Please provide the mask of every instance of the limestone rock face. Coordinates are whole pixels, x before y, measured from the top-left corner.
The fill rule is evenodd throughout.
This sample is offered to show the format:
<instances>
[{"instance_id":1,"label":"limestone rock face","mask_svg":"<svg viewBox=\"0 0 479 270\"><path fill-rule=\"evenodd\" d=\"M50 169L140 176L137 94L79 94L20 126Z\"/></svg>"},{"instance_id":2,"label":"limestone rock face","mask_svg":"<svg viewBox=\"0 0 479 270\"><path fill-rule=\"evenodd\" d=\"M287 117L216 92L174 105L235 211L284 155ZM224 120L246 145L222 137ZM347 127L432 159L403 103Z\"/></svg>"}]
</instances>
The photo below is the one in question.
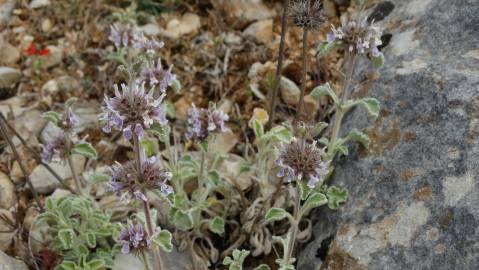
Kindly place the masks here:
<instances>
[{"instance_id":1,"label":"limestone rock face","mask_svg":"<svg viewBox=\"0 0 479 270\"><path fill-rule=\"evenodd\" d=\"M449 0L406 0L393 2L394 7L389 15L380 23L392 37L389 44L383 51L386 56L386 65L381 70L381 77L367 95L380 99L382 106L381 114L374 122L362 112L356 110L346 118L343 132L355 128L364 130L371 137L371 148L367 150L351 145L350 156L336 159L336 168L332 183L349 189L349 200L342 208L335 212L322 208L313 213L314 231L314 240L308 244L299 256L298 270L335 269L479 269L479 58L479 7L474 0L456 0L453 5Z\"/></svg>"}]
</instances>

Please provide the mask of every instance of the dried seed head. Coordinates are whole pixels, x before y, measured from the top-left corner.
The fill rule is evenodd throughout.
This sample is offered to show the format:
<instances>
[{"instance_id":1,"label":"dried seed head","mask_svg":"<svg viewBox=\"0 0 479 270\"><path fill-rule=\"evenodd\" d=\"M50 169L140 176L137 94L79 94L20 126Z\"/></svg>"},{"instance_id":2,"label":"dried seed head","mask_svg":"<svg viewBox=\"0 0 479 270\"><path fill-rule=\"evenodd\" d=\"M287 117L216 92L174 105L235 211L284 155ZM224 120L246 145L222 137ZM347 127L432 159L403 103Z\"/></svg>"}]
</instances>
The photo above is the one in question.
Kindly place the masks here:
<instances>
[{"instance_id":1,"label":"dried seed head","mask_svg":"<svg viewBox=\"0 0 479 270\"><path fill-rule=\"evenodd\" d=\"M310 143L303 139L299 139L293 141L285 146L280 152L280 154L276 162L281 168L280 172L278 173L278 177L286 177L289 182L296 180L307 180L309 187L313 188L317 183L321 181L321 177L327 173L327 164L321 160L324 151L316 146L315 142Z\"/></svg>"},{"instance_id":2,"label":"dried seed head","mask_svg":"<svg viewBox=\"0 0 479 270\"><path fill-rule=\"evenodd\" d=\"M121 252L125 254L131 253L135 255L138 255L145 251L149 250L151 245L151 241L147 234L144 230L143 226L139 223L135 224L130 223L128 227L122 229L119 236L117 240L118 244L122 245Z\"/></svg>"},{"instance_id":3,"label":"dried seed head","mask_svg":"<svg viewBox=\"0 0 479 270\"><path fill-rule=\"evenodd\" d=\"M201 108L199 109L194 105L188 110L187 127L187 131L185 135L187 139L192 140L205 140L211 133L218 132L223 132L227 131L227 129L224 122L229 120L228 115L212 106L208 109Z\"/></svg>"},{"instance_id":4,"label":"dried seed head","mask_svg":"<svg viewBox=\"0 0 479 270\"><path fill-rule=\"evenodd\" d=\"M296 26L301 27L307 29L316 29L321 27L326 21L326 17L324 16L322 3L318 0L314 1L313 5L310 5L310 1L306 0L296 0L292 1L288 8L289 14L293 22Z\"/></svg>"},{"instance_id":5,"label":"dried seed head","mask_svg":"<svg viewBox=\"0 0 479 270\"><path fill-rule=\"evenodd\" d=\"M375 57L379 56L380 53L378 48L382 43L381 39L382 31L378 28L367 22L367 17L360 18L355 21L344 16L341 19L341 27L336 28L332 25L332 32L327 35L327 41L330 42L338 41L345 45L348 50L352 53L363 54L370 52Z\"/></svg>"},{"instance_id":6,"label":"dried seed head","mask_svg":"<svg viewBox=\"0 0 479 270\"><path fill-rule=\"evenodd\" d=\"M146 94L144 84L134 83L130 86L121 84L122 89L121 93L115 84L115 96L111 98L105 97L103 108L103 112L100 116L100 120L104 121L105 125L102 131L109 133L114 126L117 130L122 130L124 137L128 140L132 139L133 131L139 138L143 137L143 130L149 128L155 121L164 126L168 123L164 109L161 103L164 97L164 94L157 98L154 97L153 88Z\"/></svg>"},{"instance_id":7,"label":"dried seed head","mask_svg":"<svg viewBox=\"0 0 479 270\"><path fill-rule=\"evenodd\" d=\"M142 190L153 189L160 189L161 193L166 196L173 192L173 190L167 183L172 177L171 173L160 166L155 157L152 157L141 163L141 172L138 173L136 161L130 161L123 164L117 164L111 167L111 171L112 177L110 183L111 188L118 196L125 197L128 199L133 198L145 201L148 200Z\"/></svg>"}]
</instances>

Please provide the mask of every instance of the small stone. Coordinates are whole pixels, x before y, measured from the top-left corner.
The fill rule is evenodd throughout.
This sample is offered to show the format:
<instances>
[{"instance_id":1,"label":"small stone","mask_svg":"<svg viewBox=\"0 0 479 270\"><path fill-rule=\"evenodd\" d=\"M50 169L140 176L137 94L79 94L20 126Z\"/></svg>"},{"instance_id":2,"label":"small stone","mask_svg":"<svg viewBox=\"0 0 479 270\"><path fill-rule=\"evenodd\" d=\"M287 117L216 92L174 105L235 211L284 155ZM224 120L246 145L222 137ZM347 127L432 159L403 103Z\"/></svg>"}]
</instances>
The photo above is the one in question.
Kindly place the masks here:
<instances>
[{"instance_id":1,"label":"small stone","mask_svg":"<svg viewBox=\"0 0 479 270\"><path fill-rule=\"evenodd\" d=\"M305 95L304 98L304 107L305 119L308 120L313 120L315 117L319 108L319 101L314 98L310 95Z\"/></svg>"},{"instance_id":2,"label":"small stone","mask_svg":"<svg viewBox=\"0 0 479 270\"><path fill-rule=\"evenodd\" d=\"M286 104L292 106L296 106L299 101L300 93L300 89L294 82L289 79L285 77L281 77L280 84L280 91L281 97Z\"/></svg>"},{"instance_id":3,"label":"small stone","mask_svg":"<svg viewBox=\"0 0 479 270\"><path fill-rule=\"evenodd\" d=\"M243 158L239 156L234 154L230 154L227 158L222 161L218 168L219 175L231 184L238 185L241 190L245 190L251 186L252 182L252 177L253 171L246 172L240 173L243 165L247 163Z\"/></svg>"},{"instance_id":4,"label":"small stone","mask_svg":"<svg viewBox=\"0 0 479 270\"><path fill-rule=\"evenodd\" d=\"M228 131L216 134L215 136L215 140L209 144L209 151L216 152L225 153L229 153L234 147L239 140L237 136L233 131L229 130Z\"/></svg>"},{"instance_id":5,"label":"small stone","mask_svg":"<svg viewBox=\"0 0 479 270\"><path fill-rule=\"evenodd\" d=\"M39 194L47 194L52 192L61 185L50 173L43 165L39 165L34 168L30 175L33 187L36 189ZM53 162L49 164L52 169L64 180L72 178L72 173L66 161L64 164L60 163ZM82 173L85 160L85 157L78 155L73 155L73 163L75 167L76 173L80 174Z\"/></svg>"},{"instance_id":6,"label":"small stone","mask_svg":"<svg viewBox=\"0 0 479 270\"><path fill-rule=\"evenodd\" d=\"M233 105L231 101L232 100L226 99L225 99L218 108L220 110L227 114L229 114L231 110Z\"/></svg>"},{"instance_id":7,"label":"small stone","mask_svg":"<svg viewBox=\"0 0 479 270\"><path fill-rule=\"evenodd\" d=\"M24 177L18 162L16 161L14 161L10 172L10 177L12 181L16 184L20 184L24 182Z\"/></svg>"},{"instance_id":8,"label":"small stone","mask_svg":"<svg viewBox=\"0 0 479 270\"><path fill-rule=\"evenodd\" d=\"M7 175L2 172L0 172L0 208L8 209L15 205L16 199L15 187Z\"/></svg>"},{"instance_id":9,"label":"small stone","mask_svg":"<svg viewBox=\"0 0 479 270\"><path fill-rule=\"evenodd\" d=\"M8 249L12 242L14 235L15 229L17 228L12 228L11 224L15 224L15 221L11 212L4 209L0 209L0 216L4 218L0 218L0 251L4 251ZM0 266L2 266L2 259L0 254Z\"/></svg>"},{"instance_id":10,"label":"small stone","mask_svg":"<svg viewBox=\"0 0 479 270\"><path fill-rule=\"evenodd\" d=\"M234 34L236 33L230 32L224 36L224 42L229 45L240 45L243 40L241 37L241 36Z\"/></svg>"},{"instance_id":11,"label":"small stone","mask_svg":"<svg viewBox=\"0 0 479 270\"><path fill-rule=\"evenodd\" d=\"M49 51L49 54L45 56L42 56L42 66L46 68L48 68L56 66L62 63L63 57L63 52L60 48L51 45L46 47Z\"/></svg>"},{"instance_id":12,"label":"small stone","mask_svg":"<svg viewBox=\"0 0 479 270\"><path fill-rule=\"evenodd\" d=\"M54 95L61 91L62 92L69 92L79 88L80 87L80 83L74 78L70 76L66 75L49 80L42 86L41 91L45 94Z\"/></svg>"},{"instance_id":13,"label":"small stone","mask_svg":"<svg viewBox=\"0 0 479 270\"><path fill-rule=\"evenodd\" d=\"M62 134L62 130L57 126L51 122L48 122L41 132L40 137L41 142L44 144L53 139L61 134Z\"/></svg>"},{"instance_id":14,"label":"small stone","mask_svg":"<svg viewBox=\"0 0 479 270\"><path fill-rule=\"evenodd\" d=\"M8 67L0 67L0 88L7 88L11 87L14 84L20 81L22 74L20 70Z\"/></svg>"},{"instance_id":15,"label":"small stone","mask_svg":"<svg viewBox=\"0 0 479 270\"><path fill-rule=\"evenodd\" d=\"M198 31L201 26L200 18L198 15L191 13L185 13L180 19L176 18L169 21L166 27L166 29L162 30L162 34L167 37L172 39L176 39L184 35L190 34L194 34Z\"/></svg>"},{"instance_id":16,"label":"small stone","mask_svg":"<svg viewBox=\"0 0 479 270\"><path fill-rule=\"evenodd\" d=\"M9 43L4 39L3 35L0 35L0 64L6 64L4 65L14 64L18 62L21 56L19 50L14 46Z\"/></svg>"},{"instance_id":17,"label":"small stone","mask_svg":"<svg viewBox=\"0 0 479 270\"><path fill-rule=\"evenodd\" d=\"M51 4L50 1L51 0L34 0L30 3L29 7L33 9L35 9L47 6Z\"/></svg>"},{"instance_id":18,"label":"small stone","mask_svg":"<svg viewBox=\"0 0 479 270\"><path fill-rule=\"evenodd\" d=\"M0 2L0 26L8 22L10 18L11 13L13 10L16 4L16 0L3 0L1 1Z\"/></svg>"},{"instance_id":19,"label":"small stone","mask_svg":"<svg viewBox=\"0 0 479 270\"><path fill-rule=\"evenodd\" d=\"M52 198L58 199L64 197L69 196L67 195L71 195L71 192L68 190L63 189L59 188L58 188L49 196Z\"/></svg>"},{"instance_id":20,"label":"small stone","mask_svg":"<svg viewBox=\"0 0 479 270\"><path fill-rule=\"evenodd\" d=\"M241 1L223 1L225 11L226 9L234 18L234 19L238 20L244 24L248 24L255 21L269 19L275 17L276 13L274 9L269 8L263 4L263 0L243 0Z\"/></svg>"},{"instance_id":21,"label":"small stone","mask_svg":"<svg viewBox=\"0 0 479 270\"><path fill-rule=\"evenodd\" d=\"M53 26L53 25L52 21L48 18L47 18L42 21L41 26L42 31L46 33L51 31L51 30Z\"/></svg>"},{"instance_id":22,"label":"small stone","mask_svg":"<svg viewBox=\"0 0 479 270\"><path fill-rule=\"evenodd\" d=\"M25 216L23 223L24 228L26 228L27 230L31 230L30 229L34 223L38 215L40 214L37 208L35 207L31 207L26 211Z\"/></svg>"},{"instance_id":23,"label":"small stone","mask_svg":"<svg viewBox=\"0 0 479 270\"><path fill-rule=\"evenodd\" d=\"M244 37L253 39L257 42L259 43L266 44L272 41L273 37L273 20L271 19L267 19L269 20L264 20L256 22L247 27L243 32Z\"/></svg>"},{"instance_id":24,"label":"small stone","mask_svg":"<svg viewBox=\"0 0 479 270\"><path fill-rule=\"evenodd\" d=\"M140 30L142 30L144 34L151 36L156 36L160 35L161 31L161 29L157 24L153 23L148 23L140 28Z\"/></svg>"}]
</instances>

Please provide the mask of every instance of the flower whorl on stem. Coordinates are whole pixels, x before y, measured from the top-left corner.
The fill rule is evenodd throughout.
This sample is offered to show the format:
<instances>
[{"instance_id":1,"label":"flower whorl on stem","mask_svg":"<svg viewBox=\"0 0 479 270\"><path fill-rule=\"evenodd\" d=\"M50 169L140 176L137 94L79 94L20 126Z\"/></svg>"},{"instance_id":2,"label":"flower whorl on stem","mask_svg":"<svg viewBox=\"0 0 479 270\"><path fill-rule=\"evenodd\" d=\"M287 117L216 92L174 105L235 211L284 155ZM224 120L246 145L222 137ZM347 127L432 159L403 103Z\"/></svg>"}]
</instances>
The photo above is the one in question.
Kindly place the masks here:
<instances>
[{"instance_id":1,"label":"flower whorl on stem","mask_svg":"<svg viewBox=\"0 0 479 270\"><path fill-rule=\"evenodd\" d=\"M124 136L127 140L131 140L133 132L141 139L144 133L144 129L148 129L155 121L164 126L168 123L162 102L164 94L157 98L154 97L153 89L146 93L144 84L134 83L129 86L124 84L120 85L122 89L121 93L115 84L115 96L111 98L105 97L103 108L103 112L100 116L100 120L104 121L105 125L102 130L107 133L111 132L112 127L122 131Z\"/></svg>"},{"instance_id":2,"label":"flower whorl on stem","mask_svg":"<svg viewBox=\"0 0 479 270\"><path fill-rule=\"evenodd\" d=\"M296 180L307 180L307 183L310 188L314 187L328 171L328 167L326 163L322 161L322 155L324 154L324 150L317 147L316 142L310 143L304 139L297 139L284 146L284 148L280 150L280 154L275 164L279 165L281 169L278 174L278 177L285 177L290 182Z\"/></svg>"},{"instance_id":3,"label":"flower whorl on stem","mask_svg":"<svg viewBox=\"0 0 479 270\"><path fill-rule=\"evenodd\" d=\"M228 115L222 111L217 109L212 106L208 109L200 108L199 109L194 105L188 110L187 125L187 131L185 135L187 139L192 140L198 140L202 141L206 139L211 133L218 132L224 132L228 130L225 125L225 121L228 121L229 119Z\"/></svg>"}]
</instances>

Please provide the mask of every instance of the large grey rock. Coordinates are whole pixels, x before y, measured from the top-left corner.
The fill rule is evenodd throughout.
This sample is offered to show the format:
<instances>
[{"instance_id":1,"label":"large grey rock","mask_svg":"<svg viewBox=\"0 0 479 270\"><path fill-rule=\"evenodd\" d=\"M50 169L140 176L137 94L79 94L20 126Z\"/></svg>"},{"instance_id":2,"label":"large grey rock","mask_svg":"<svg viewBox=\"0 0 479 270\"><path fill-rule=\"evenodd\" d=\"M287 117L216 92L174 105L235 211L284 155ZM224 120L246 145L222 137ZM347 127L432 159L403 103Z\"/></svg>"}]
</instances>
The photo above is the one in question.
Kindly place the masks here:
<instances>
[{"instance_id":1,"label":"large grey rock","mask_svg":"<svg viewBox=\"0 0 479 270\"><path fill-rule=\"evenodd\" d=\"M28 270L28 268L26 264L24 262L13 258L0 251L0 269L3 270Z\"/></svg>"},{"instance_id":2,"label":"large grey rock","mask_svg":"<svg viewBox=\"0 0 479 270\"><path fill-rule=\"evenodd\" d=\"M0 3L0 26L2 26L6 24L9 20L12 12L15 6L16 2L16 0L1 0Z\"/></svg>"},{"instance_id":3,"label":"large grey rock","mask_svg":"<svg viewBox=\"0 0 479 270\"><path fill-rule=\"evenodd\" d=\"M16 201L16 198L15 187L7 175L2 172L0 172L0 208L8 209L14 205Z\"/></svg>"},{"instance_id":4,"label":"large grey rock","mask_svg":"<svg viewBox=\"0 0 479 270\"><path fill-rule=\"evenodd\" d=\"M386 65L381 71L381 78L368 94L382 101L382 111L380 116L373 124L364 113L357 111L347 117L343 131L353 128L364 129L372 138L372 145L368 151L351 145L351 156L337 160L333 183L349 190L349 201L337 212L322 209L314 213L314 239L302 252L297 269L305 270L322 269L452 269L471 270L479 267L479 91L478 49L479 45L479 7L475 0L456 0L453 5L449 0L407 0L394 2L395 8L387 18L386 28L393 35L390 45L385 48Z\"/></svg>"}]
</instances>

